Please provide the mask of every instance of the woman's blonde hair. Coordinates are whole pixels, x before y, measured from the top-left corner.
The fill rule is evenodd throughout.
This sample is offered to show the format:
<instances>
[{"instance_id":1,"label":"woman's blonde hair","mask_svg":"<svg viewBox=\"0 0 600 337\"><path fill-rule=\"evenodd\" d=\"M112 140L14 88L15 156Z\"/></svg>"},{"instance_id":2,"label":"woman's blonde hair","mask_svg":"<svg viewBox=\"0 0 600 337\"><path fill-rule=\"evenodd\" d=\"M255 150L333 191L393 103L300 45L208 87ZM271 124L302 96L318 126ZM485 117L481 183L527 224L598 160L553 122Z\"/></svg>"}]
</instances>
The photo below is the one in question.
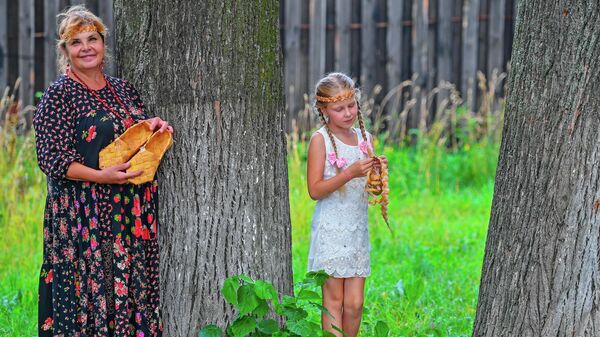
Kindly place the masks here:
<instances>
[{"instance_id":1,"label":"woman's blonde hair","mask_svg":"<svg viewBox=\"0 0 600 337\"><path fill-rule=\"evenodd\" d=\"M107 30L101 19L90 11L83 5L76 5L78 6L73 6L58 15L59 22L57 32L59 38L56 43L57 53L57 65L59 72L64 72L68 63L68 59L66 55L66 43L76 34L83 31L97 31L100 35L106 48L106 41L105 37ZM107 57L107 53L105 50L105 58Z\"/></svg>"},{"instance_id":2,"label":"woman's blonde hair","mask_svg":"<svg viewBox=\"0 0 600 337\"><path fill-rule=\"evenodd\" d=\"M316 84L315 91L315 98L316 96L314 107L318 113L326 129L328 135L333 146L337 158L339 156L335 140L328 126L328 122L321 110L331 103L340 100L349 98L353 96L356 102L358 108L357 115L359 126L363 140L367 141L366 132L363 121L360 106L360 90L356 88L353 80L345 74L339 72L335 72L327 75Z\"/></svg>"}]
</instances>

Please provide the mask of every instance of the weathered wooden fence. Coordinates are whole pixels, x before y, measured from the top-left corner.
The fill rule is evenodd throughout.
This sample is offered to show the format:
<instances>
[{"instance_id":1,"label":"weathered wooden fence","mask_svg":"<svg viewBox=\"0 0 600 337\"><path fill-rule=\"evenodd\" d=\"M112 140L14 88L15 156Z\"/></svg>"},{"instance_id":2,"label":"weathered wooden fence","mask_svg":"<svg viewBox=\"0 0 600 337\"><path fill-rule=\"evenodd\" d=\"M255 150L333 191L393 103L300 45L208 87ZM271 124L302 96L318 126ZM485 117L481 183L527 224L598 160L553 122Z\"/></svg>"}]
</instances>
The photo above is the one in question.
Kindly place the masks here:
<instances>
[{"instance_id":1,"label":"weathered wooden fence","mask_svg":"<svg viewBox=\"0 0 600 337\"><path fill-rule=\"evenodd\" d=\"M373 88L381 89L381 95L375 95L375 102L379 102L387 91L416 74L414 84L427 92L444 81L454 83L461 93L464 103L474 110L478 103L477 72L481 71L490 78L494 69L505 71L510 56L517 0L283 0L281 8L281 36L284 48L286 93L290 122L294 119L303 119L299 115L306 107L306 93L310 94L319 78L330 71L342 71L359 81L363 94L374 96Z\"/></svg>"},{"instance_id":2,"label":"weathered wooden fence","mask_svg":"<svg viewBox=\"0 0 600 337\"><path fill-rule=\"evenodd\" d=\"M464 101L470 108L478 104L476 75L478 70L489 76L495 68L504 72L510 55L517 0L281 0L281 36L285 62L286 99L290 126L306 108L306 95L311 93L317 80L329 71L342 71L357 79L364 94L379 102L384 94L405 80L413 78L416 85L423 89L421 95L431 90L443 81L454 83L461 92ZM0 0L0 87L13 86L17 77L22 78L19 95L24 105L34 103L34 92L41 91L56 77L56 15L69 5L84 4L102 18L111 30L113 26L112 0ZM114 49L114 39L109 33L109 48ZM414 125L418 123L409 117L407 123ZM380 89L380 95L373 95L374 88ZM114 71L114 66L109 64L109 71Z\"/></svg>"}]
</instances>

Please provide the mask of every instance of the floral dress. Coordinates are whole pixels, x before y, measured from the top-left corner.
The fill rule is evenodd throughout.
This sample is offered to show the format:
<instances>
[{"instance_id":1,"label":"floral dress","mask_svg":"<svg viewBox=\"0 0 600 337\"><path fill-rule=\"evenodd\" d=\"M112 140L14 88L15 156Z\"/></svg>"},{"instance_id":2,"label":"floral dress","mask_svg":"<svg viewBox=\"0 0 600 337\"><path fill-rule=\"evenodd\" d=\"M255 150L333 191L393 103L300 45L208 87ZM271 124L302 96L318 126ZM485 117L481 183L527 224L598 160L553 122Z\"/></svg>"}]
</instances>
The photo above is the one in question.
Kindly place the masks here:
<instances>
[{"instance_id":1,"label":"floral dress","mask_svg":"<svg viewBox=\"0 0 600 337\"><path fill-rule=\"evenodd\" d=\"M66 76L61 76L46 91L38 106L34 119L38 164L47 177L47 197L44 216L43 235L43 260L39 283L39 336L160 336L162 329L159 308L159 261L157 235L157 180L139 185L128 184L118 185L69 180L65 176L70 164L75 161L98 170L98 152L126 130L123 121L109 112L101 102L81 84ZM108 76L115 93L129 110L135 121L147 119L145 108L136 90L126 81ZM120 105L109 88L105 87L95 92L118 112Z\"/></svg>"}]
</instances>

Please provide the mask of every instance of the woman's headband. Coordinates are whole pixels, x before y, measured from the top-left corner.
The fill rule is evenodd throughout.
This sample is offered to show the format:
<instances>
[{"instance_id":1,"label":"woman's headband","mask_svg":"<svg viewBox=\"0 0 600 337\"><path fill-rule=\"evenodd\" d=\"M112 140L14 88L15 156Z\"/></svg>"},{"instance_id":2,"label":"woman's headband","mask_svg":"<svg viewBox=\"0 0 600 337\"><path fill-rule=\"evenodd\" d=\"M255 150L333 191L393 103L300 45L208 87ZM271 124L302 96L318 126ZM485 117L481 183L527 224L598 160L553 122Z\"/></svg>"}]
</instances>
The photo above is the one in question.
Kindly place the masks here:
<instances>
[{"instance_id":1,"label":"woman's headband","mask_svg":"<svg viewBox=\"0 0 600 337\"><path fill-rule=\"evenodd\" d=\"M76 35L83 32L97 32L102 35L106 30L105 26L101 23L93 23L95 24L79 25L74 25L65 31L61 36L61 40L66 41L70 40Z\"/></svg>"}]
</instances>

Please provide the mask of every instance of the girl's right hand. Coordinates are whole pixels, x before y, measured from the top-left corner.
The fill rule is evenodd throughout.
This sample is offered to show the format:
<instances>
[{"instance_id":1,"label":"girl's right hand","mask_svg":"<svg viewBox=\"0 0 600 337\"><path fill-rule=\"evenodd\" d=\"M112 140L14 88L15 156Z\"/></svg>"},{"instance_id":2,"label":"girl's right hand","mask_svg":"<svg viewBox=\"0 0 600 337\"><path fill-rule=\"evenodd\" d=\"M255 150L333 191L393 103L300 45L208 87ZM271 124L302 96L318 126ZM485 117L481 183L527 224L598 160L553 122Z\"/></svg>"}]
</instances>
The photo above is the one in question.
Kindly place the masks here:
<instances>
[{"instance_id":1,"label":"girl's right hand","mask_svg":"<svg viewBox=\"0 0 600 337\"><path fill-rule=\"evenodd\" d=\"M124 184L128 182L128 179L136 177L142 174L144 172L141 170L130 172L124 172L131 166L131 162L120 164L105 168L99 171L99 176L98 183L109 184Z\"/></svg>"},{"instance_id":2,"label":"girl's right hand","mask_svg":"<svg viewBox=\"0 0 600 337\"><path fill-rule=\"evenodd\" d=\"M350 166L347 170L348 170L352 178L355 178L364 176L370 171L373 166L374 162L374 158L369 158L357 161Z\"/></svg>"}]
</instances>

